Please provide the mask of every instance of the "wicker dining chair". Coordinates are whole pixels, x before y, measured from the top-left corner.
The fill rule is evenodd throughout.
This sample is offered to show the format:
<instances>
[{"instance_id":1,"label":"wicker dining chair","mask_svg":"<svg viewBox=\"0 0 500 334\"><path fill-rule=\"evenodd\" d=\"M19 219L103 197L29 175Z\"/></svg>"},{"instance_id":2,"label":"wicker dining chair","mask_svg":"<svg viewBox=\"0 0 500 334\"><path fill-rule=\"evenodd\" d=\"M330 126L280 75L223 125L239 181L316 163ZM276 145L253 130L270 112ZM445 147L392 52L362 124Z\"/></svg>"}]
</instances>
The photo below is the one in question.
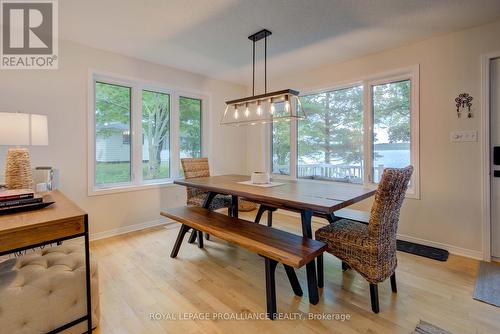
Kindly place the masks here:
<instances>
[{"instance_id":1,"label":"wicker dining chair","mask_svg":"<svg viewBox=\"0 0 500 334\"><path fill-rule=\"evenodd\" d=\"M209 177L210 175L208 158L185 158L181 159L181 163L183 170L185 179L204 177ZM207 192L191 187L187 187L187 204L195 206L203 206L203 205ZM216 210L227 207L229 211L231 204L231 196L218 195L211 201L210 210ZM246 201L243 199L238 200L238 210L244 212L256 209L256 204L252 202Z\"/></svg>"},{"instance_id":2,"label":"wicker dining chair","mask_svg":"<svg viewBox=\"0 0 500 334\"><path fill-rule=\"evenodd\" d=\"M318 229L315 234L317 240L324 242L328 245L327 251L341 260L343 269L352 268L361 274L370 284L370 292L372 309L374 313L379 313L378 288L377 284L391 277L391 287L393 292L397 292L395 269L397 265L396 248L396 235L400 211L413 170L412 165L404 168L389 168L385 169L377 189L368 224L345 219L341 219L327 226ZM318 274L319 285L323 286L323 260L321 255L318 259Z\"/></svg>"}]
</instances>

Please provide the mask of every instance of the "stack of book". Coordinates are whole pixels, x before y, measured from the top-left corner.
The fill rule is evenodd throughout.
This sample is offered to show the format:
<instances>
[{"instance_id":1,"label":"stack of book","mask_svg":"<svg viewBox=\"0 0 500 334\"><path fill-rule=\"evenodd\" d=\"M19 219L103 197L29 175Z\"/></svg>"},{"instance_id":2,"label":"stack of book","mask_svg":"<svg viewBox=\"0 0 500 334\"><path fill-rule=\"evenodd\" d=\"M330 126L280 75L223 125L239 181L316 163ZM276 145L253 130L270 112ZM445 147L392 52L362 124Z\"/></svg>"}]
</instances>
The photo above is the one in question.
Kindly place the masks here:
<instances>
[{"instance_id":1,"label":"stack of book","mask_svg":"<svg viewBox=\"0 0 500 334\"><path fill-rule=\"evenodd\" d=\"M36 206L43 202L43 198L35 195L33 191L29 189L19 189L15 190L0 190L0 212L5 211L9 211L17 209L21 209L25 208L28 209L31 207Z\"/></svg>"}]
</instances>

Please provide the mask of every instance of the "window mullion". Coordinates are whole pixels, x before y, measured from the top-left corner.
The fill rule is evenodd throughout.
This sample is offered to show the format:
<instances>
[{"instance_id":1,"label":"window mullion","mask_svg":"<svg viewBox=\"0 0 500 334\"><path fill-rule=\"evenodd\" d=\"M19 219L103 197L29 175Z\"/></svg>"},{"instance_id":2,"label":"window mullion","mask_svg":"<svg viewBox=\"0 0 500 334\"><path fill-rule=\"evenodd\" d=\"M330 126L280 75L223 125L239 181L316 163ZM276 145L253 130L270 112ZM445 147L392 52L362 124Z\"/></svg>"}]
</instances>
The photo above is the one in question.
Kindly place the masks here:
<instances>
[{"instance_id":1,"label":"window mullion","mask_svg":"<svg viewBox=\"0 0 500 334\"><path fill-rule=\"evenodd\" d=\"M290 121L290 178L295 179L297 179L297 170L298 152L297 148L298 144L297 142L298 138L297 134L298 128L298 124L296 119Z\"/></svg>"}]
</instances>

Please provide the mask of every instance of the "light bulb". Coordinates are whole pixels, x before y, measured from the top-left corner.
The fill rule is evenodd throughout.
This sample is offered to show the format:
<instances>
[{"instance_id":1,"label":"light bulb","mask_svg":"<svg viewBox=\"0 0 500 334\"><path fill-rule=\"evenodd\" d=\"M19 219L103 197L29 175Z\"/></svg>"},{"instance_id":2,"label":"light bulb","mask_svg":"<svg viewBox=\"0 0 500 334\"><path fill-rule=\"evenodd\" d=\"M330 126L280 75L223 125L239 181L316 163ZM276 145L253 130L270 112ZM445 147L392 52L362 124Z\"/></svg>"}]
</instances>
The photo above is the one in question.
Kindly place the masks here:
<instances>
[{"instance_id":1,"label":"light bulb","mask_svg":"<svg viewBox=\"0 0 500 334\"><path fill-rule=\"evenodd\" d=\"M275 106L274 103L271 103L270 109L270 113L273 114L274 114L275 110Z\"/></svg>"},{"instance_id":2,"label":"light bulb","mask_svg":"<svg viewBox=\"0 0 500 334\"><path fill-rule=\"evenodd\" d=\"M285 111L288 113L290 110L290 104L288 95L286 96L285 97Z\"/></svg>"},{"instance_id":3,"label":"light bulb","mask_svg":"<svg viewBox=\"0 0 500 334\"><path fill-rule=\"evenodd\" d=\"M246 106L245 112L245 116L248 117L250 113L248 106Z\"/></svg>"},{"instance_id":4,"label":"light bulb","mask_svg":"<svg viewBox=\"0 0 500 334\"><path fill-rule=\"evenodd\" d=\"M262 113L262 109L259 101L257 109L257 115L259 115L259 117Z\"/></svg>"},{"instance_id":5,"label":"light bulb","mask_svg":"<svg viewBox=\"0 0 500 334\"><path fill-rule=\"evenodd\" d=\"M235 108L234 117L236 119L238 119L239 115L238 110L239 109Z\"/></svg>"}]
</instances>

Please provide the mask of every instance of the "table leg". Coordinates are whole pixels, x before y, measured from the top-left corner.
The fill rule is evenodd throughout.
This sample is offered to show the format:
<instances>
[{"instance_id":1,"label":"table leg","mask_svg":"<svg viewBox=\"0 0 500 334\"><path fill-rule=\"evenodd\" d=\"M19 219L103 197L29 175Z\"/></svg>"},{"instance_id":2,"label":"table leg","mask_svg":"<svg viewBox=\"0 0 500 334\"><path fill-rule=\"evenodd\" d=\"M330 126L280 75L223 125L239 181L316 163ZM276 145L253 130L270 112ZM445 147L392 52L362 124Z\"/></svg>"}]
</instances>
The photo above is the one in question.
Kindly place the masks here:
<instances>
[{"instance_id":1,"label":"table leg","mask_svg":"<svg viewBox=\"0 0 500 334\"><path fill-rule=\"evenodd\" d=\"M316 276L316 265L314 260L311 260L306 266L308 286L309 299L311 304L317 304L319 300L318 286ZM302 228L303 236L312 239L312 228L311 223L313 212L314 211L308 210L301 211L301 216Z\"/></svg>"},{"instance_id":2,"label":"table leg","mask_svg":"<svg viewBox=\"0 0 500 334\"><path fill-rule=\"evenodd\" d=\"M85 267L86 283L86 287L87 309L87 332L90 334L92 331L92 317L91 294L91 289L90 256L89 239L88 216L89 215L85 215L84 221L84 225L85 253L86 269Z\"/></svg>"},{"instance_id":3,"label":"table leg","mask_svg":"<svg viewBox=\"0 0 500 334\"><path fill-rule=\"evenodd\" d=\"M231 198L231 209L232 217L237 218L238 218L239 213L238 212L239 208L238 207L238 196L234 195L232 195Z\"/></svg>"},{"instance_id":4,"label":"table leg","mask_svg":"<svg viewBox=\"0 0 500 334\"><path fill-rule=\"evenodd\" d=\"M202 207L208 209L209 209L211 203L217 194L218 193L212 192L208 192L204 200ZM198 230L192 229L191 235L190 236L188 242L189 243L191 244L195 242L198 234L197 231ZM199 247L202 248L203 247L203 243L201 241L201 247L199 242Z\"/></svg>"}]
</instances>

